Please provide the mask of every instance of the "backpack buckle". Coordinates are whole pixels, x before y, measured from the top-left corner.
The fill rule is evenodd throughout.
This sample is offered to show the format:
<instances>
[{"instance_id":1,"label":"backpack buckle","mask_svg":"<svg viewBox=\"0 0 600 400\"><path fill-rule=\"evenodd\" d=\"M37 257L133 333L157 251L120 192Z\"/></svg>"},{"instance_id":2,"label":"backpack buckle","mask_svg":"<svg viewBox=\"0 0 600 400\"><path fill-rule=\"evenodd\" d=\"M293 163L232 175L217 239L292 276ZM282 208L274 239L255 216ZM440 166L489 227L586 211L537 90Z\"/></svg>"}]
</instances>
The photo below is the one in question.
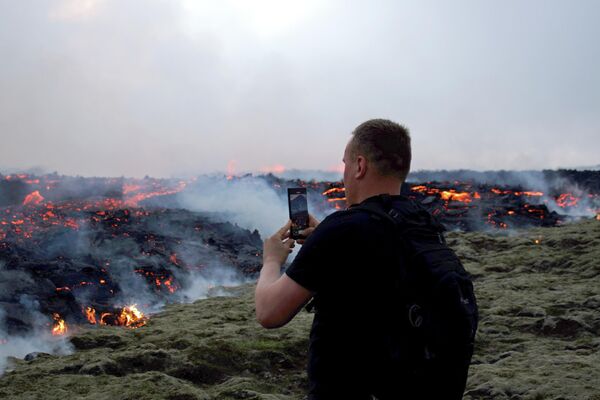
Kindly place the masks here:
<instances>
[{"instance_id":1,"label":"backpack buckle","mask_svg":"<svg viewBox=\"0 0 600 400\"><path fill-rule=\"evenodd\" d=\"M388 215L390 215L395 221L399 215L397 211L393 208L389 210Z\"/></svg>"},{"instance_id":2,"label":"backpack buckle","mask_svg":"<svg viewBox=\"0 0 600 400\"><path fill-rule=\"evenodd\" d=\"M410 323L413 328L420 328L423 322L423 317L421 312L421 308L418 304L414 304L409 307L408 314L408 318Z\"/></svg>"}]
</instances>

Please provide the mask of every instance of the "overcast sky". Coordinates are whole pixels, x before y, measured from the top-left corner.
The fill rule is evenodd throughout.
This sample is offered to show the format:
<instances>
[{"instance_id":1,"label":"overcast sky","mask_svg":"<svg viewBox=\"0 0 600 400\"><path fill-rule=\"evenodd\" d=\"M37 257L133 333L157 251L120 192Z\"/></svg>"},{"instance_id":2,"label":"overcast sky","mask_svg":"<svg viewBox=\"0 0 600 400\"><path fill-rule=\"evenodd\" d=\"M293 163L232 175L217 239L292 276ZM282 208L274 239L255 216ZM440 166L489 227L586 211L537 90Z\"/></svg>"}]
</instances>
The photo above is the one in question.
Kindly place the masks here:
<instances>
[{"instance_id":1,"label":"overcast sky","mask_svg":"<svg viewBox=\"0 0 600 400\"><path fill-rule=\"evenodd\" d=\"M382 116L407 125L413 137L413 169L532 169L600 165L600 1L442 1L342 1L222 0L218 1L38 0L0 0L0 169L38 167L66 174L109 176L175 176L232 169L238 172L285 168L332 170L340 167L343 150L353 128L366 119Z\"/></svg>"}]
</instances>

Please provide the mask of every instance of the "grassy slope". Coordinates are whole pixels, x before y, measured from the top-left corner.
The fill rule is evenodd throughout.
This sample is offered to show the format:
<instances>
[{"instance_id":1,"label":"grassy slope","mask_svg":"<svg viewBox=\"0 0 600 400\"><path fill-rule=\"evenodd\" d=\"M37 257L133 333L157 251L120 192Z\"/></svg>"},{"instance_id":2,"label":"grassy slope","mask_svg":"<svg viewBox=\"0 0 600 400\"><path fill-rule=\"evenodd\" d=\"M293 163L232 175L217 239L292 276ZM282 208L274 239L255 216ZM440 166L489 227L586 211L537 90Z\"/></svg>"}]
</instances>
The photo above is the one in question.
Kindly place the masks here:
<instances>
[{"instance_id":1,"label":"grassy slope","mask_svg":"<svg viewBox=\"0 0 600 400\"><path fill-rule=\"evenodd\" d=\"M0 398L17 399L61 399L70 398L119 400L128 399L304 399L306 380L304 368L312 315L302 311L287 327L271 331L260 328L254 318L252 285L236 289L238 297L206 299L189 305L171 305L162 313L153 317L147 326L136 330L103 327L82 329L71 339L78 351L68 356L45 356L29 362L16 360L15 370L0 377ZM462 258L468 270L476 276L475 283L481 311L477 347L465 399L577 399L600 400L600 223L595 220L563 227L522 231L510 236L475 233L450 233L449 240Z\"/></svg>"}]
</instances>

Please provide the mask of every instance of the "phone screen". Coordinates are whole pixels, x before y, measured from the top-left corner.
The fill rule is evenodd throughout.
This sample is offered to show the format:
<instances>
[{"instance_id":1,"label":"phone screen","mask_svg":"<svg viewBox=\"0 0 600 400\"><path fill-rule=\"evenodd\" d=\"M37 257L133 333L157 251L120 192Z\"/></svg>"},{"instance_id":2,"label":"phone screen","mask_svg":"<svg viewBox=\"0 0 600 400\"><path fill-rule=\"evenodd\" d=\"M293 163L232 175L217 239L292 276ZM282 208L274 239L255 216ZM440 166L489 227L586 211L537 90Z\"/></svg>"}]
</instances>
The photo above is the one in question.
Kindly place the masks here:
<instances>
[{"instance_id":1,"label":"phone screen","mask_svg":"<svg viewBox=\"0 0 600 400\"><path fill-rule=\"evenodd\" d=\"M290 237L294 239L299 239L303 238L298 232L308 227L308 212L306 188L288 188L288 193L289 215L292 222Z\"/></svg>"}]
</instances>

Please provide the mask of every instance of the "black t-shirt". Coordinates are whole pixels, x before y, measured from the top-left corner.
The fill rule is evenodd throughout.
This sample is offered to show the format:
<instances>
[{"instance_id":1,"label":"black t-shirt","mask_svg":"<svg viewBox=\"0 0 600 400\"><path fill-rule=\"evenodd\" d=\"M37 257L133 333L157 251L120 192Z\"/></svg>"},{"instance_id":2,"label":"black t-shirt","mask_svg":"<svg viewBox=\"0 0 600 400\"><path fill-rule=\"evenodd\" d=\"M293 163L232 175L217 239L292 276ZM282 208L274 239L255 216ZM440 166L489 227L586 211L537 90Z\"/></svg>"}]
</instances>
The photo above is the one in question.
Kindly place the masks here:
<instances>
[{"instance_id":1,"label":"black t-shirt","mask_svg":"<svg viewBox=\"0 0 600 400\"><path fill-rule=\"evenodd\" d=\"M286 272L289 277L314 293L316 312L311 329L308 370L311 398L363 398L368 398L372 381L385 372L381 370L384 366L381 361L386 351L382 338L389 322L398 311L390 299L394 294L394 272L401 266L390 260L397 260L398 244L394 240L389 223L372 217L368 212L355 211L351 209L335 212L323 220L304 244ZM395 204L407 200L401 196L391 196ZM379 201L379 197L371 197L364 202Z\"/></svg>"}]
</instances>

